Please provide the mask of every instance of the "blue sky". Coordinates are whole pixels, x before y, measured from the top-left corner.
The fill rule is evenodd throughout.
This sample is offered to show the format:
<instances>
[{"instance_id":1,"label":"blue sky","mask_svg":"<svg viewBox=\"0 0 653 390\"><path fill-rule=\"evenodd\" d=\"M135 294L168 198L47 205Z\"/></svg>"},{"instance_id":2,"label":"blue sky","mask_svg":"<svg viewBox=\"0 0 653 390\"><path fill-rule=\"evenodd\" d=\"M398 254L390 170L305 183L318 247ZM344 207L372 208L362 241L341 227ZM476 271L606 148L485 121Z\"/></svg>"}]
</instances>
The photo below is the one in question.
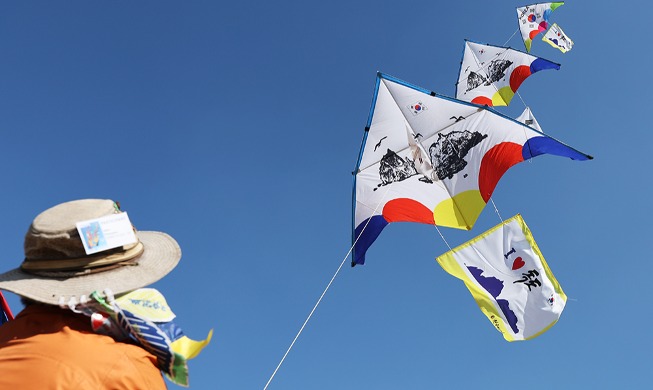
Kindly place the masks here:
<instances>
[{"instance_id":1,"label":"blue sky","mask_svg":"<svg viewBox=\"0 0 653 390\"><path fill-rule=\"evenodd\" d=\"M187 335L200 340L213 327L214 341L189 365L192 389L262 389L350 246L352 176L369 111L377 70L452 97L464 39L524 49L518 35L515 8L527 3L470 1L463 2L325 1L174 2L160 1L25 1L0 3L0 141L3 271L21 263L23 234L39 211L64 201L92 197L118 199L138 229L166 231L178 240L184 253L179 267L155 286L165 295ZM434 259L448 249L431 225L391 224L368 253L366 265L341 271L268 389L333 389L532 388L644 388L651 359L651 309L645 297L652 268L645 248L650 236L651 191L647 146L653 139L646 121L651 53L646 46L647 23L634 20L653 11L649 1L604 5L569 0L551 16L576 43L572 51L564 55L536 38L531 53L562 64L561 70L541 72L526 80L519 91L546 133L596 158L584 163L544 155L509 170L492 197L504 219L521 212L569 300L560 320L550 331L532 341L507 343L483 315L462 283L445 272ZM499 223L496 213L488 206L471 232L441 229L451 246L460 244ZM525 106L517 99L501 113L517 117ZM15 296L8 295L14 312L21 308Z\"/></svg>"}]
</instances>

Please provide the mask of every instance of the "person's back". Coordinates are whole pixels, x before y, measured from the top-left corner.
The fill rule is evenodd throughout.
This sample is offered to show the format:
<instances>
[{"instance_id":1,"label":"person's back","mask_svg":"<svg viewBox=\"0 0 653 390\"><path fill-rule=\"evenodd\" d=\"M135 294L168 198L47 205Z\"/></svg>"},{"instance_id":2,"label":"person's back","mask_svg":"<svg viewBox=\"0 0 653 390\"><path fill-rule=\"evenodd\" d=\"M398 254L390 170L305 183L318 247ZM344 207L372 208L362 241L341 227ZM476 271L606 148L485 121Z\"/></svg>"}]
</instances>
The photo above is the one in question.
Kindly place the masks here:
<instances>
[{"instance_id":1,"label":"person's back","mask_svg":"<svg viewBox=\"0 0 653 390\"><path fill-rule=\"evenodd\" d=\"M108 336L95 333L91 327L91 318L51 305L29 304L15 319L0 326L0 366L2 370L0 377L0 389L37 389L41 390L86 389L93 390L116 389L167 389L156 362L156 357L137 345L119 342Z\"/></svg>"}]
</instances>

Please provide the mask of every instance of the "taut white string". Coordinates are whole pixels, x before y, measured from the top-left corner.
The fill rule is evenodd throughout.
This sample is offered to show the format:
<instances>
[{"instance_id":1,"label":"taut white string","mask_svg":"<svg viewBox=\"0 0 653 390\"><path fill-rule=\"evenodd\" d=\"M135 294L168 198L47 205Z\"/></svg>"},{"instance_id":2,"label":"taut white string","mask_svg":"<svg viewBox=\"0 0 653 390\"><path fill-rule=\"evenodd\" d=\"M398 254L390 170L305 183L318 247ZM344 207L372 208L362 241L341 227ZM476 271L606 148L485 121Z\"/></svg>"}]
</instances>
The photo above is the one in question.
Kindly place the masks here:
<instances>
[{"instance_id":1,"label":"taut white string","mask_svg":"<svg viewBox=\"0 0 653 390\"><path fill-rule=\"evenodd\" d=\"M361 232L356 238L354 242L340 264L338 268L317 301L313 308L304 322L280 361L268 381L264 387L264 390L266 390L273 379L297 340L303 331L312 316L330 287L346 261L350 255L357 242L367 227L371 219L368 219ZM394 182L392 182L387 186L386 190L380 200L373 212L372 215L375 215L377 210L383 202L390 188Z\"/></svg>"}]
</instances>

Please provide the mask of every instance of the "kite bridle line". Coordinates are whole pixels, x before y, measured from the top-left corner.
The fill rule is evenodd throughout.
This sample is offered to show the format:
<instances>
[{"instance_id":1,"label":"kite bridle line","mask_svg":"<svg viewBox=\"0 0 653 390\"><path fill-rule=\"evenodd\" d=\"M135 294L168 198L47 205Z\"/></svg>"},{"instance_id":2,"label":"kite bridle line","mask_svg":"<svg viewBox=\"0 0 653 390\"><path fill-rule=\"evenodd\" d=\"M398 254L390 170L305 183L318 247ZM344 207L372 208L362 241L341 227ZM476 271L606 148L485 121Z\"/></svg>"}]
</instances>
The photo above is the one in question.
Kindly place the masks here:
<instances>
[{"instance_id":1,"label":"kite bridle line","mask_svg":"<svg viewBox=\"0 0 653 390\"><path fill-rule=\"evenodd\" d=\"M441 232L437 224L433 223L435 224L433 225L439 234L445 244L446 244L450 251L452 251L452 249L448 242L447 241L444 236Z\"/></svg>"},{"instance_id":2,"label":"kite bridle line","mask_svg":"<svg viewBox=\"0 0 653 390\"><path fill-rule=\"evenodd\" d=\"M371 220L369 217L361 232L356 238L334 274L312 309L288 348L269 379L263 389L266 390L273 379L297 340L301 334L314 313L345 263L351 254L357 242L367 227ZM372 215L376 214L377 210L385 200L390 188L394 182L392 182L387 186L386 190L374 210Z\"/></svg>"},{"instance_id":3,"label":"kite bridle line","mask_svg":"<svg viewBox=\"0 0 653 390\"><path fill-rule=\"evenodd\" d=\"M446 244L450 251L454 250L452 248L447 241L436 223L433 224L433 225L439 234L445 244ZM500 214L498 209L494 202L492 197L491 196L490 201L491 201L496 213L503 224L504 221Z\"/></svg>"},{"instance_id":4,"label":"kite bridle line","mask_svg":"<svg viewBox=\"0 0 653 390\"><path fill-rule=\"evenodd\" d=\"M525 102L521 96L521 93L520 95L519 91L515 91L515 94L519 97L525 108L527 108L528 107Z\"/></svg>"},{"instance_id":5,"label":"kite bridle line","mask_svg":"<svg viewBox=\"0 0 653 390\"><path fill-rule=\"evenodd\" d=\"M496 213L503 224L504 221L500 214L498 209L492 197L490 197L490 201L491 201Z\"/></svg>"},{"instance_id":6,"label":"kite bridle line","mask_svg":"<svg viewBox=\"0 0 653 390\"><path fill-rule=\"evenodd\" d=\"M518 31L519 33L519 29L518 27L515 31L502 46L507 46L508 42L515 36Z\"/></svg>"}]
</instances>

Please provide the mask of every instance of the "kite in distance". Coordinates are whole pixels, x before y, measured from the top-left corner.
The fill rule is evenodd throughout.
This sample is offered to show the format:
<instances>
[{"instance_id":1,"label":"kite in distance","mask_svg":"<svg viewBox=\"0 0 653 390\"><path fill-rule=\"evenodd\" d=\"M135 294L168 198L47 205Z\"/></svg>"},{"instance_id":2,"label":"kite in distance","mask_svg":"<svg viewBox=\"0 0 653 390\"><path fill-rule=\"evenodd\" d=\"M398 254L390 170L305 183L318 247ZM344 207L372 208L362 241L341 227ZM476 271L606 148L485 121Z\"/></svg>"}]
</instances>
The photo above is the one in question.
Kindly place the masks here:
<instances>
[{"instance_id":1,"label":"kite in distance","mask_svg":"<svg viewBox=\"0 0 653 390\"><path fill-rule=\"evenodd\" d=\"M481 105L494 106L508 106L517 90L526 78L539 71L549 69L560 69L560 65L542 58L536 57L529 54L505 47L481 44L465 40L465 47L456 89L456 98Z\"/></svg>"},{"instance_id":2,"label":"kite in distance","mask_svg":"<svg viewBox=\"0 0 653 390\"><path fill-rule=\"evenodd\" d=\"M477 237L437 258L438 263L449 273L464 282L482 311L507 341L526 340L539 336L557 322L565 306L567 298L545 261L528 227L520 215L516 215Z\"/></svg>"},{"instance_id":3,"label":"kite in distance","mask_svg":"<svg viewBox=\"0 0 653 390\"><path fill-rule=\"evenodd\" d=\"M546 33L543 37L542 40L548 43L553 47L558 49L564 53L572 49L574 43L555 22L551 27Z\"/></svg>"},{"instance_id":4,"label":"kite in distance","mask_svg":"<svg viewBox=\"0 0 653 390\"><path fill-rule=\"evenodd\" d=\"M364 263L366 251L390 222L414 222L470 230L491 196L500 178L512 165L542 154L550 154L578 160L587 160L592 158L540 132L484 106L480 106L439 95L384 74L378 73L373 101L355 173L353 196L353 240L354 244L352 265Z\"/></svg>"},{"instance_id":5,"label":"kite in distance","mask_svg":"<svg viewBox=\"0 0 653 390\"><path fill-rule=\"evenodd\" d=\"M517 8L519 27L527 52L530 52L532 41L538 34L547 30L549 17L553 11L564 4L564 2L550 2L548 3L539 3Z\"/></svg>"}]
</instances>

